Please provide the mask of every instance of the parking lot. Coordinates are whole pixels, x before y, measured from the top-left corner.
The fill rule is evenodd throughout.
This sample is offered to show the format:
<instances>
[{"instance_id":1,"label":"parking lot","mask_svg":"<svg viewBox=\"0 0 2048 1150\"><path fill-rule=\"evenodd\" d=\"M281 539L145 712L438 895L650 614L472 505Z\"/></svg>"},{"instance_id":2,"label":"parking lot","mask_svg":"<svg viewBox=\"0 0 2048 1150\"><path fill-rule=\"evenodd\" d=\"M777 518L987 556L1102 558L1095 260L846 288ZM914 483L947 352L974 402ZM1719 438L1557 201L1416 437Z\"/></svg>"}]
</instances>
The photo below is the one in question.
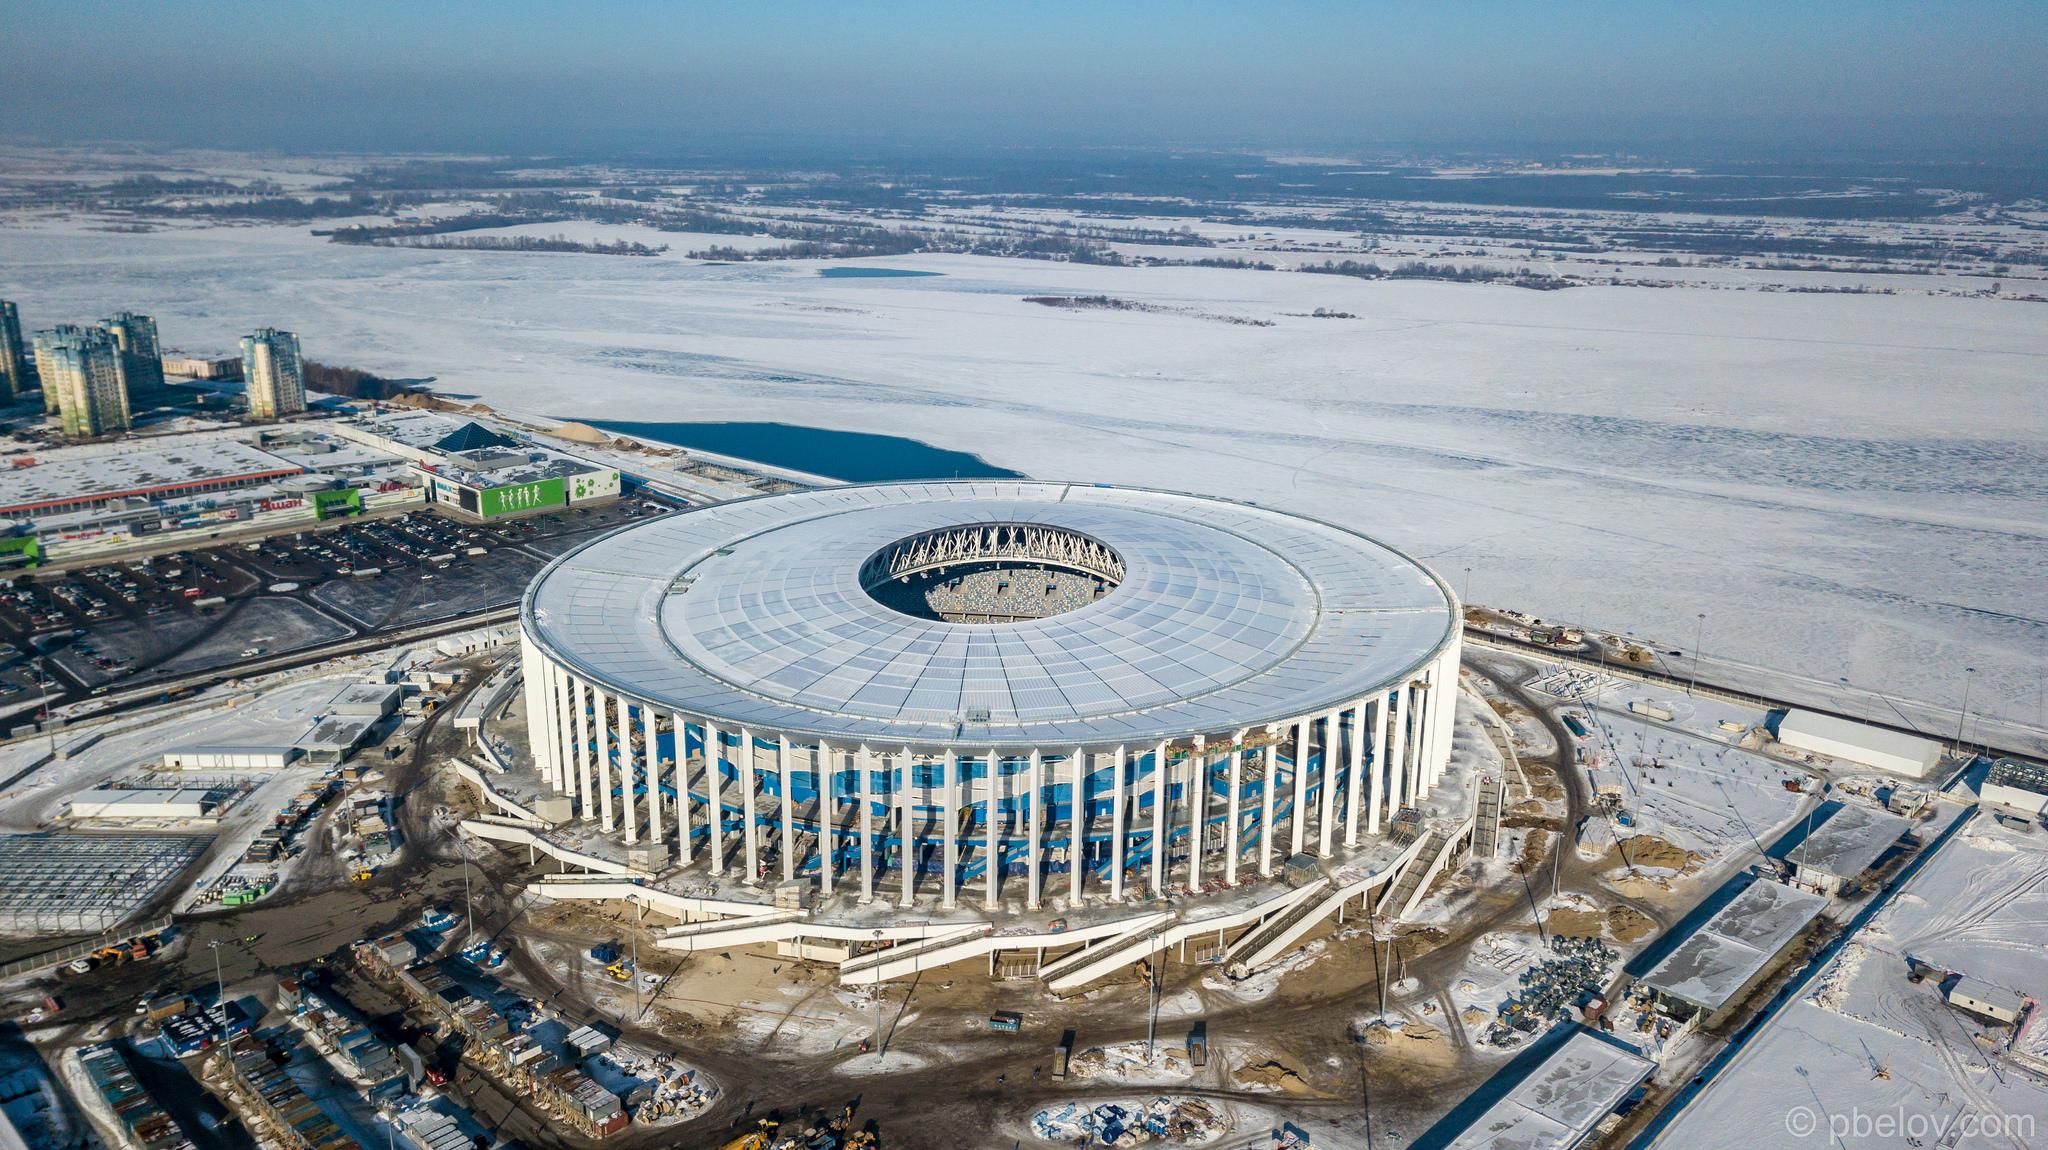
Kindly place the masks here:
<instances>
[{"instance_id":1,"label":"parking lot","mask_svg":"<svg viewBox=\"0 0 2048 1150\"><path fill-rule=\"evenodd\" d=\"M45 667L53 705L118 686L124 687L513 604L539 568L560 551L621 524L667 513L666 506L629 499L596 507L572 508L495 523L470 523L426 509L234 543L189 549L59 572L22 574L0 585L0 713L21 710L41 699Z\"/></svg>"}]
</instances>

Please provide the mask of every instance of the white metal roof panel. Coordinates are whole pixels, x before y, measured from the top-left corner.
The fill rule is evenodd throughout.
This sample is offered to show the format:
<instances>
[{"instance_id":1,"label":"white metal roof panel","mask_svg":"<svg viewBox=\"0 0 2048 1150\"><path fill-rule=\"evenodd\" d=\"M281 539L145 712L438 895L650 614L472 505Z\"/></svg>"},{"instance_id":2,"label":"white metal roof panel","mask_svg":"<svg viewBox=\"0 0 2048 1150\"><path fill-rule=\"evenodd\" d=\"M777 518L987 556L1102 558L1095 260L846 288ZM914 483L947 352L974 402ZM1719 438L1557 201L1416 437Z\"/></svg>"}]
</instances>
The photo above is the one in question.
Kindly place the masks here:
<instances>
[{"instance_id":1,"label":"white metal roof panel","mask_svg":"<svg viewBox=\"0 0 2048 1150\"><path fill-rule=\"evenodd\" d=\"M832 738L857 730L873 740L1006 746L1139 740L1274 721L1342 706L1398 682L1428 661L1455 634L1455 612L1449 591L1420 564L1362 535L1307 518L1211 498L1144 490L1016 481L962 481L829 488L720 504L619 530L561 556L535 580L522 607L526 632L577 673L660 708ZM993 624L957 624L906 616L872 599L859 582L861 563L899 540L930 530L973 523L1043 523L1088 535L1114 548L1126 564L1122 584L1089 605L1048 618Z\"/></svg>"}]
</instances>

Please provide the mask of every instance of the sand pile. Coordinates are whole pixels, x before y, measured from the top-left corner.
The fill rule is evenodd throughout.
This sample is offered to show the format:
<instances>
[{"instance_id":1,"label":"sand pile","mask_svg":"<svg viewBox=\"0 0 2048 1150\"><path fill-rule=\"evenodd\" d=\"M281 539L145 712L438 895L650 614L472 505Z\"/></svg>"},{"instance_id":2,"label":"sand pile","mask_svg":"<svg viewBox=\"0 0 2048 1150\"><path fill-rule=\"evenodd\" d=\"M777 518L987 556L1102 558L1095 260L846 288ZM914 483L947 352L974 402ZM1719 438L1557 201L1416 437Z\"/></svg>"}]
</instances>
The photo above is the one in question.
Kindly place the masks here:
<instances>
[{"instance_id":1,"label":"sand pile","mask_svg":"<svg viewBox=\"0 0 2048 1150\"><path fill-rule=\"evenodd\" d=\"M1701 856L1653 835L1636 835L1619 843L1614 854L1615 863L1622 864L1624 854L1626 861L1636 867L1682 872L1690 870L1703 860Z\"/></svg>"},{"instance_id":2,"label":"sand pile","mask_svg":"<svg viewBox=\"0 0 2048 1150\"><path fill-rule=\"evenodd\" d=\"M1279 1091L1288 1094L1305 1095L1314 1093L1302 1078L1298 1070L1276 1060L1270 1059L1260 1063L1241 1066L1234 1072L1235 1079L1240 1085Z\"/></svg>"}]
</instances>

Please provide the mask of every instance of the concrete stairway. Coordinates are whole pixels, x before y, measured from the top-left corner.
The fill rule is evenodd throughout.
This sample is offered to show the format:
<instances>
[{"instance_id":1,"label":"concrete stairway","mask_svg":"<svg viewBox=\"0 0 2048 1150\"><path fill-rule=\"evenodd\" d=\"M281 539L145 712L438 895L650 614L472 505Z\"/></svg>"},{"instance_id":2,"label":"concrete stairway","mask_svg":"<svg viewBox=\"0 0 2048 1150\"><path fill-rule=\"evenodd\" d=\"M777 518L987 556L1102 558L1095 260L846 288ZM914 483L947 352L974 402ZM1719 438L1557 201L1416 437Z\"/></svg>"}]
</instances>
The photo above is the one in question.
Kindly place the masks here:
<instances>
[{"instance_id":1,"label":"concrete stairway","mask_svg":"<svg viewBox=\"0 0 2048 1150\"><path fill-rule=\"evenodd\" d=\"M1375 908L1381 916L1405 907L1420 890L1445 842L1445 835L1433 826L1425 834L1418 849L1409 856L1409 860L1393 883L1388 886Z\"/></svg>"}]
</instances>

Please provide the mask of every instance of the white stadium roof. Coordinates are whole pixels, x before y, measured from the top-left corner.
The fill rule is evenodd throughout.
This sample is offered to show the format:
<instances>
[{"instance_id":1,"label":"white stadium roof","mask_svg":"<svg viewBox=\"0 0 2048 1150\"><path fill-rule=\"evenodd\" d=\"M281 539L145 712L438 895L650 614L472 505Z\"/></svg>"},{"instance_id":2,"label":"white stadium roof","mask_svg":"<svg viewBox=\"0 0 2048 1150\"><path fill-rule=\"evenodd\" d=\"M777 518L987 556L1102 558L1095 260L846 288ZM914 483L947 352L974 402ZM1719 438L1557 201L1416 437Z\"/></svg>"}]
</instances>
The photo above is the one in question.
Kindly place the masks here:
<instances>
[{"instance_id":1,"label":"white stadium roof","mask_svg":"<svg viewBox=\"0 0 2048 1150\"><path fill-rule=\"evenodd\" d=\"M1347 705L1398 682L1428 662L1456 633L1454 600L1442 582L1414 561L1362 535L1324 523L1242 503L1135 489L1003 479L836 487L718 504L613 532L555 560L528 588L523 624L550 658L635 700L726 724L891 745L1048 746L1135 742L1248 727ZM1007 623L963 624L916 618L881 605L862 588L861 565L888 546L927 531L975 524L1028 524L1065 529L1108 545L1124 562L1121 584L1097 600L1065 614Z\"/></svg>"}]
</instances>

